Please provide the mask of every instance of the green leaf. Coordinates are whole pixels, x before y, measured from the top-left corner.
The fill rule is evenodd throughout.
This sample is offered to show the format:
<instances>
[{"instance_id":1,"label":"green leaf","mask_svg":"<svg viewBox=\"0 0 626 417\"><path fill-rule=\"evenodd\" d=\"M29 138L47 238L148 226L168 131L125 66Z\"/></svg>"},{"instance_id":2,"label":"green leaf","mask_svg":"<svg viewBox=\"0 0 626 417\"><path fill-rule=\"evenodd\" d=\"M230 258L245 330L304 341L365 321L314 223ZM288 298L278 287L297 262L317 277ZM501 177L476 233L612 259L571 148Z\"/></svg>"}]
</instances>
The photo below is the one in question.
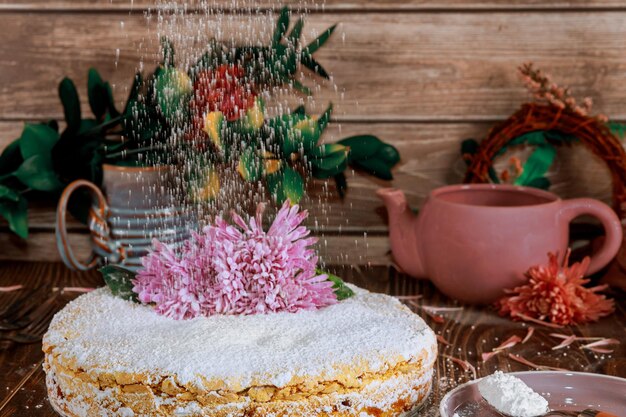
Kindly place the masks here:
<instances>
[{"instance_id":1,"label":"green leaf","mask_svg":"<svg viewBox=\"0 0 626 417\"><path fill-rule=\"evenodd\" d=\"M306 86L301 83L300 81L296 80L292 80L291 82L294 89L308 96L312 96L313 94L311 90Z\"/></svg>"},{"instance_id":2,"label":"green leaf","mask_svg":"<svg viewBox=\"0 0 626 417\"><path fill-rule=\"evenodd\" d=\"M188 105L193 90L193 86L191 80L186 73L175 68L167 68L160 73L156 79L156 92L159 108L167 120L172 124L179 123L185 120L188 115L187 113Z\"/></svg>"},{"instance_id":3,"label":"green leaf","mask_svg":"<svg viewBox=\"0 0 626 417\"><path fill-rule=\"evenodd\" d=\"M175 52L173 43L166 37L162 36L160 41L161 43L162 57L163 57L162 61L162 65L167 68L175 66Z\"/></svg>"},{"instance_id":4,"label":"green leaf","mask_svg":"<svg viewBox=\"0 0 626 417\"><path fill-rule=\"evenodd\" d=\"M320 129L320 132L323 132L326 128L330 121L332 112L333 110L333 105L334 104L330 103L326 110L320 117L318 120L318 124Z\"/></svg>"},{"instance_id":5,"label":"green leaf","mask_svg":"<svg viewBox=\"0 0 626 417\"><path fill-rule=\"evenodd\" d=\"M311 150L310 155L316 158L325 158L333 154L338 153L346 154L350 150L345 145L337 143L332 144L324 144L317 147Z\"/></svg>"},{"instance_id":6,"label":"green leaf","mask_svg":"<svg viewBox=\"0 0 626 417\"><path fill-rule=\"evenodd\" d=\"M298 203L304 194L304 182L300 174L290 167L287 167L280 172L267 177L269 191L273 198L279 203L281 203L289 199L292 204Z\"/></svg>"},{"instance_id":7,"label":"green leaf","mask_svg":"<svg viewBox=\"0 0 626 417\"><path fill-rule=\"evenodd\" d=\"M28 220L27 213L28 207L27 200L20 194L18 194L18 198L15 202L13 198L4 199L0 198L0 215L6 219L9 225L10 230L17 234L21 238L26 239L28 236Z\"/></svg>"},{"instance_id":8,"label":"green leaf","mask_svg":"<svg viewBox=\"0 0 626 417\"><path fill-rule=\"evenodd\" d=\"M271 119L268 124L271 132L273 132L275 143L280 144L283 156L288 157L292 154L303 151L306 153L316 145L321 135L318 123L309 116L297 114L288 114Z\"/></svg>"},{"instance_id":9,"label":"green leaf","mask_svg":"<svg viewBox=\"0 0 626 417\"><path fill-rule=\"evenodd\" d=\"M617 137L619 139L625 139L626 137L626 123L610 122L606 124L608 125L607 126L613 135Z\"/></svg>"},{"instance_id":10,"label":"green leaf","mask_svg":"<svg viewBox=\"0 0 626 417\"><path fill-rule=\"evenodd\" d=\"M88 75L87 88L89 104L93 114L99 120L103 120L109 105L109 97L104 82L95 68L89 68Z\"/></svg>"},{"instance_id":11,"label":"green leaf","mask_svg":"<svg viewBox=\"0 0 626 417\"><path fill-rule=\"evenodd\" d=\"M120 114L120 113L116 108L115 102L113 94L111 85L107 82L105 82L104 85L104 90L105 88L107 98L109 115L113 118L117 118Z\"/></svg>"},{"instance_id":12,"label":"green leaf","mask_svg":"<svg viewBox=\"0 0 626 417\"><path fill-rule=\"evenodd\" d=\"M133 286L132 282L136 275L134 272L118 266L112 265L107 265L99 269L106 284L114 295L125 300L136 302L139 302L137 294L132 291Z\"/></svg>"},{"instance_id":13,"label":"green leaf","mask_svg":"<svg viewBox=\"0 0 626 417\"><path fill-rule=\"evenodd\" d=\"M380 159L387 163L391 167L396 165L400 160L400 155L398 150L394 146L384 143L382 147L378 151L376 155Z\"/></svg>"},{"instance_id":14,"label":"green leaf","mask_svg":"<svg viewBox=\"0 0 626 417\"><path fill-rule=\"evenodd\" d=\"M350 162L356 167L362 169L371 174L379 178L386 180L392 180L393 176L387 163L380 159L374 158L370 158L363 160L357 160Z\"/></svg>"},{"instance_id":15,"label":"green leaf","mask_svg":"<svg viewBox=\"0 0 626 417\"><path fill-rule=\"evenodd\" d=\"M348 154L348 150L345 146L337 144L332 144L328 145L323 145L316 149L317 156L311 159L311 163L313 167L325 171L335 170L341 167L345 168L347 164ZM319 149L328 149L328 151L319 151Z\"/></svg>"},{"instance_id":16,"label":"green leaf","mask_svg":"<svg viewBox=\"0 0 626 417\"><path fill-rule=\"evenodd\" d=\"M281 41L286 32L289 25L289 10L287 7L283 7L277 21L276 28L274 32L272 41L272 45L278 45Z\"/></svg>"},{"instance_id":17,"label":"green leaf","mask_svg":"<svg viewBox=\"0 0 626 417\"><path fill-rule=\"evenodd\" d=\"M550 180L544 177L539 177L529 181L526 185L526 186L545 190L548 190L551 185L551 184Z\"/></svg>"},{"instance_id":18,"label":"green leaf","mask_svg":"<svg viewBox=\"0 0 626 417\"><path fill-rule=\"evenodd\" d=\"M140 93L144 82L142 74L139 72L137 72L134 77L133 81L127 101L124 110L124 115L129 115L134 103L136 103L139 98Z\"/></svg>"},{"instance_id":19,"label":"green leaf","mask_svg":"<svg viewBox=\"0 0 626 417\"><path fill-rule=\"evenodd\" d=\"M350 160L358 160L367 159L375 156L382 148L384 144L378 137L371 135L358 135L342 139L338 143L350 148L350 152L349 156Z\"/></svg>"},{"instance_id":20,"label":"green leaf","mask_svg":"<svg viewBox=\"0 0 626 417\"><path fill-rule=\"evenodd\" d=\"M304 105L301 105L299 106L293 110L291 114L294 115L298 115L302 116L306 115L306 110Z\"/></svg>"},{"instance_id":21,"label":"green leaf","mask_svg":"<svg viewBox=\"0 0 626 417\"><path fill-rule=\"evenodd\" d=\"M527 185L531 184L535 181L544 176L552 164L556 155L556 149L551 145L538 146L527 160L524 165L522 174L515 180L515 185Z\"/></svg>"},{"instance_id":22,"label":"green leaf","mask_svg":"<svg viewBox=\"0 0 626 417\"><path fill-rule=\"evenodd\" d=\"M243 179L247 181L252 182L258 181L262 174L263 165L261 160L253 149L247 149L242 152L238 165L237 170Z\"/></svg>"},{"instance_id":23,"label":"green leaf","mask_svg":"<svg viewBox=\"0 0 626 417\"><path fill-rule=\"evenodd\" d=\"M299 40L301 36L303 27L304 25L304 21L301 17L298 20L291 31L288 37L288 41L293 47L297 47L298 43L299 45Z\"/></svg>"},{"instance_id":24,"label":"green leaf","mask_svg":"<svg viewBox=\"0 0 626 417\"><path fill-rule=\"evenodd\" d=\"M312 176L318 179L326 179L333 178L340 174L344 172L348 165L347 160L342 164L334 167L334 168L327 170L323 170L313 166L312 172Z\"/></svg>"},{"instance_id":25,"label":"green leaf","mask_svg":"<svg viewBox=\"0 0 626 417\"><path fill-rule=\"evenodd\" d=\"M474 156L478 150L479 148L479 143L474 139L467 139L462 141L461 146L461 152L462 156ZM469 164L471 162L468 160L465 161Z\"/></svg>"},{"instance_id":26,"label":"green leaf","mask_svg":"<svg viewBox=\"0 0 626 417\"><path fill-rule=\"evenodd\" d=\"M0 175L7 174L17 169L23 161L20 148L20 139L17 139L8 145L0 155Z\"/></svg>"},{"instance_id":27,"label":"green leaf","mask_svg":"<svg viewBox=\"0 0 626 417\"><path fill-rule=\"evenodd\" d=\"M9 200L13 202L17 202L19 201L21 196L20 196L19 192L16 191L12 189L7 186L0 184L0 200Z\"/></svg>"},{"instance_id":28,"label":"green leaf","mask_svg":"<svg viewBox=\"0 0 626 417\"><path fill-rule=\"evenodd\" d=\"M15 172L14 176L18 179L25 185L35 190L52 192L53 191L57 191L63 188L63 184L59 180L53 169L51 160L49 155L37 154L25 160Z\"/></svg>"},{"instance_id":29,"label":"green leaf","mask_svg":"<svg viewBox=\"0 0 626 417\"><path fill-rule=\"evenodd\" d=\"M332 287L336 296L338 301L341 301L354 296L354 291L347 286L343 280L339 277L335 275L317 268L316 271L318 275L327 275L329 281L333 282L334 285Z\"/></svg>"},{"instance_id":30,"label":"green leaf","mask_svg":"<svg viewBox=\"0 0 626 417\"><path fill-rule=\"evenodd\" d=\"M76 132L80 129L81 111L79 97L75 85L72 80L66 77L61 82L59 86L59 94L64 110L65 120L67 124L66 133L68 135Z\"/></svg>"},{"instance_id":31,"label":"green leaf","mask_svg":"<svg viewBox=\"0 0 626 417\"><path fill-rule=\"evenodd\" d=\"M348 187L347 182L347 180L344 172L342 172L332 177L334 178L338 194L339 194L340 198L344 198Z\"/></svg>"},{"instance_id":32,"label":"green leaf","mask_svg":"<svg viewBox=\"0 0 626 417\"><path fill-rule=\"evenodd\" d=\"M310 55L302 54L301 57L301 63L307 68L316 74L326 79L330 79L330 76L324 68Z\"/></svg>"},{"instance_id":33,"label":"green leaf","mask_svg":"<svg viewBox=\"0 0 626 417\"><path fill-rule=\"evenodd\" d=\"M20 140L20 149L22 157L25 160L35 155L41 154L45 157L50 158L51 151L59 139L59 133L46 124L25 124Z\"/></svg>"},{"instance_id":34,"label":"green leaf","mask_svg":"<svg viewBox=\"0 0 626 417\"><path fill-rule=\"evenodd\" d=\"M324 31L321 35L308 45L302 52L308 55L312 55L315 52L326 43L332 34L335 30L337 25L336 24Z\"/></svg>"}]
</instances>

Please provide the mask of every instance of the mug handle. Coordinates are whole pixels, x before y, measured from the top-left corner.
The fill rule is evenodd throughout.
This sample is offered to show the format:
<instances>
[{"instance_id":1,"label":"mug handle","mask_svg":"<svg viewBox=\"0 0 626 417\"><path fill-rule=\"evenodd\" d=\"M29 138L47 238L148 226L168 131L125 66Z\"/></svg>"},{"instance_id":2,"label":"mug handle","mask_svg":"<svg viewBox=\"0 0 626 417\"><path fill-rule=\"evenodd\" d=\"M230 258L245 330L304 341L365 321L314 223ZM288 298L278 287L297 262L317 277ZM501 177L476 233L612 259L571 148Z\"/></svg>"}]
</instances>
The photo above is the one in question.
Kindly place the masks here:
<instances>
[{"instance_id":1,"label":"mug handle","mask_svg":"<svg viewBox=\"0 0 626 417\"><path fill-rule=\"evenodd\" d=\"M68 202L73 192L80 188L84 187L88 189L97 201L98 205L96 215L106 220L108 212L108 206L105 198L100 189L94 184L86 180L75 180L66 187L61 196L58 203L56 215L56 228L55 232L58 250L65 265L74 270L86 271L91 269L98 265L98 258L93 251L91 257L84 263L78 260L70 247L69 242L66 225L66 215Z\"/></svg>"},{"instance_id":2,"label":"mug handle","mask_svg":"<svg viewBox=\"0 0 626 417\"><path fill-rule=\"evenodd\" d=\"M613 210L607 205L597 200L586 198L579 198L563 201L560 214L564 220L568 223L578 216L585 215L590 215L595 217L600 220L605 231L605 240L599 252L592 257L587 274L591 275L597 272L603 268L617 255L622 243L623 234L621 221Z\"/></svg>"}]
</instances>

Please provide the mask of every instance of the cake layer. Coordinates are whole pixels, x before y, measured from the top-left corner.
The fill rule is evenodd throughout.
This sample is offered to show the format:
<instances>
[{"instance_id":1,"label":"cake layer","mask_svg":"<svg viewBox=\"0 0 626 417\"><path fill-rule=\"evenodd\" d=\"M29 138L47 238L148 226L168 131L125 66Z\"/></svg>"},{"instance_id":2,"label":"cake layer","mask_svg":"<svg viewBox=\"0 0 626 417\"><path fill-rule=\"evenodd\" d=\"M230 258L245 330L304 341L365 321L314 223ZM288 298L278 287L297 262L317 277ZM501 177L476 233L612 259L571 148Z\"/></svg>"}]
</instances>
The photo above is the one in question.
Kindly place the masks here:
<instances>
[{"instance_id":1,"label":"cake layer","mask_svg":"<svg viewBox=\"0 0 626 417\"><path fill-rule=\"evenodd\" d=\"M403 367L421 370L431 368L436 356L436 336L422 320L394 298L380 294L374 294L354 287L356 295L335 305L314 311L244 316L216 316L179 321L160 316L150 307L115 298L106 287L80 296L55 316L44 339L44 351L65 368L85 373L92 382L107 386L140 384L152 387L170 379L173 387L194 393L219 390L236 393L256 387L271 387L275 389L298 387L298 392L306 392L307 387L336 383L346 387L359 387L363 380L377 374L383 375Z\"/></svg>"},{"instance_id":2,"label":"cake layer","mask_svg":"<svg viewBox=\"0 0 626 417\"><path fill-rule=\"evenodd\" d=\"M198 417L202 416L221 417L311 417L315 416L328 417L391 417L402 416L419 407L427 397L431 388L432 368L422 371L415 370L385 375L369 381L358 389L344 390L297 398L259 402L248 396L217 391L198 395L168 395L141 385L103 387L71 372L67 374L63 369L58 369L53 359L46 363L46 378L50 402L60 415L66 417L84 417L100 415L114 417Z\"/></svg>"}]
</instances>

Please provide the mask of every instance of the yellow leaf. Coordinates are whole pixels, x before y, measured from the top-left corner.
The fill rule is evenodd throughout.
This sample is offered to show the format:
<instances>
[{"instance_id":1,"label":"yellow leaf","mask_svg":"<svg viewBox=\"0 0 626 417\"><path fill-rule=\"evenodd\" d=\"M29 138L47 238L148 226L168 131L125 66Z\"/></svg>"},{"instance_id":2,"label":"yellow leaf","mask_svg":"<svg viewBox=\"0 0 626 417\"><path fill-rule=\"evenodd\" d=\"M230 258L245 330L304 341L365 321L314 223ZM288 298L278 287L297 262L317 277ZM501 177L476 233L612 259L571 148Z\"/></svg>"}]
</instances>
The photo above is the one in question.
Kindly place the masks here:
<instances>
[{"instance_id":1,"label":"yellow leaf","mask_svg":"<svg viewBox=\"0 0 626 417\"><path fill-rule=\"evenodd\" d=\"M205 115L203 130L206 132L210 139L215 145L218 149L222 149L221 137L222 125L224 117L222 113L218 111L214 111L216 112L211 112Z\"/></svg>"}]
</instances>

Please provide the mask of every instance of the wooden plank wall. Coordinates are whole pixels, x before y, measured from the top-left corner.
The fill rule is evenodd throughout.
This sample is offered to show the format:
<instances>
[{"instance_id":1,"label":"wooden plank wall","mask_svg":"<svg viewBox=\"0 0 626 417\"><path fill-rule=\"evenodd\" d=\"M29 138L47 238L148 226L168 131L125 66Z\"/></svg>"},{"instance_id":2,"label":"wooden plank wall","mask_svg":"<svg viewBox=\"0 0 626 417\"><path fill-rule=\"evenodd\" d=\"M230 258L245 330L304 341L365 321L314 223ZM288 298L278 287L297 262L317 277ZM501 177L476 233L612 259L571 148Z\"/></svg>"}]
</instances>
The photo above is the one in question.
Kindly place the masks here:
<instances>
[{"instance_id":1,"label":"wooden plank wall","mask_svg":"<svg viewBox=\"0 0 626 417\"><path fill-rule=\"evenodd\" d=\"M306 37L340 21L339 31L317 57L333 75L334 85L322 85L310 107L319 112L330 100L336 104L336 121L325 138L331 140L359 132L376 134L398 147L403 157L391 184L357 173L350 175L348 197L342 202L333 196L322 210L315 203L325 186L317 183L311 187L312 224L327 238L326 259L334 263L386 263L388 258L384 212L373 191L387 184L405 190L412 205L418 206L433 187L460 181L464 167L459 155L459 141L469 137L482 138L493 124L507 117L528 97L515 74L518 64L532 60L561 82L570 85L577 95L593 97L597 111L626 122L626 2L614 0L348 0L328 0L316 6L309 0ZM124 98L131 77L141 60L150 59L155 37L155 19L147 20L144 15L154 7L152 0L0 0L0 149L19 135L23 122L63 117L56 93L57 84L66 74L77 82L85 99L86 71L92 65L114 84L117 97ZM605 168L583 149L562 152L552 176L554 191L565 197L586 196L610 200L610 178ZM53 208L32 208L30 216L33 233L28 243L18 241L0 222L0 258L57 259L52 233ZM280 3L274 0L238 0L241 8L260 6L265 14ZM84 253L87 246L83 229L74 224L74 233ZM223 0L220 4L229 9L234 2ZM287 1L296 8L302 3ZM198 0L189 2L191 10Z\"/></svg>"}]
</instances>

